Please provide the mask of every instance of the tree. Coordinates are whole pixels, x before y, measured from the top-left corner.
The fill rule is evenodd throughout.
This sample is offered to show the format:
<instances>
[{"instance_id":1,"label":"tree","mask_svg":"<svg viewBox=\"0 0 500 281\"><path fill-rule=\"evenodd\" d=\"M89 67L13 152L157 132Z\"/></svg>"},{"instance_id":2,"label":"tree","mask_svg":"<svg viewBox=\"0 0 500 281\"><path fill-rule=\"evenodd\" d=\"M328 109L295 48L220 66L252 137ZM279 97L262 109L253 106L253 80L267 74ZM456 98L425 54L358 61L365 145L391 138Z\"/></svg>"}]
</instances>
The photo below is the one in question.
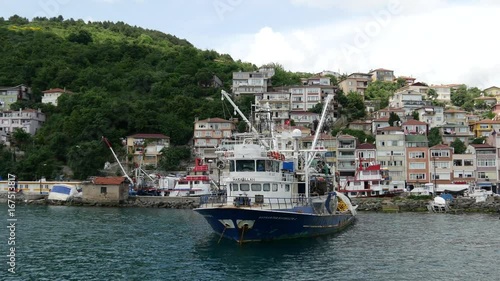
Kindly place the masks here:
<instances>
[{"instance_id":1,"label":"tree","mask_svg":"<svg viewBox=\"0 0 500 281\"><path fill-rule=\"evenodd\" d=\"M419 121L419 113L417 111L413 111L412 114L413 119Z\"/></svg>"},{"instance_id":2,"label":"tree","mask_svg":"<svg viewBox=\"0 0 500 281\"><path fill-rule=\"evenodd\" d=\"M321 103L317 103L315 106L308 110L309 112L318 113L316 114L321 114L323 109L323 104Z\"/></svg>"},{"instance_id":3,"label":"tree","mask_svg":"<svg viewBox=\"0 0 500 281\"><path fill-rule=\"evenodd\" d=\"M350 135L357 138L361 143L372 143L372 145L375 141L375 137L369 134L368 134L361 130L356 130L345 128L343 129L337 129L332 131L332 136L336 136L339 132L346 135Z\"/></svg>"},{"instance_id":4,"label":"tree","mask_svg":"<svg viewBox=\"0 0 500 281\"><path fill-rule=\"evenodd\" d=\"M437 99L438 95L435 89L430 88L427 92L427 98L430 100L435 101Z\"/></svg>"},{"instance_id":5,"label":"tree","mask_svg":"<svg viewBox=\"0 0 500 281\"><path fill-rule=\"evenodd\" d=\"M191 150L187 147L170 147L162 149L162 154L159 163L159 167L167 171L175 171L181 169L181 161L184 159L189 159L191 156Z\"/></svg>"},{"instance_id":6,"label":"tree","mask_svg":"<svg viewBox=\"0 0 500 281\"><path fill-rule=\"evenodd\" d=\"M388 122L390 126L395 126L395 125L397 126L398 125L397 122L401 121L399 116L394 112L391 112L389 118Z\"/></svg>"},{"instance_id":7,"label":"tree","mask_svg":"<svg viewBox=\"0 0 500 281\"><path fill-rule=\"evenodd\" d=\"M430 129L428 137L428 146L431 147L439 144L442 143L442 136L441 136L439 128L435 127Z\"/></svg>"},{"instance_id":8,"label":"tree","mask_svg":"<svg viewBox=\"0 0 500 281\"><path fill-rule=\"evenodd\" d=\"M68 37L68 41L81 44L86 45L93 42L92 35L88 31L84 30L79 30L79 31L75 33L71 33Z\"/></svg>"},{"instance_id":9,"label":"tree","mask_svg":"<svg viewBox=\"0 0 500 281\"><path fill-rule=\"evenodd\" d=\"M450 146L454 148L454 154L462 154L466 151L467 147L465 146L464 142L463 142L458 138L456 138L452 143L451 141Z\"/></svg>"},{"instance_id":10,"label":"tree","mask_svg":"<svg viewBox=\"0 0 500 281\"><path fill-rule=\"evenodd\" d=\"M354 120L362 118L366 116L366 112L363 98L360 93L354 92L350 92L347 96L347 103L345 109L344 107L344 111L348 116L348 120Z\"/></svg>"},{"instance_id":11,"label":"tree","mask_svg":"<svg viewBox=\"0 0 500 281\"><path fill-rule=\"evenodd\" d=\"M478 137L473 139L472 142L469 143L473 144L484 144L486 141L487 137L483 136L482 137Z\"/></svg>"},{"instance_id":12,"label":"tree","mask_svg":"<svg viewBox=\"0 0 500 281\"><path fill-rule=\"evenodd\" d=\"M483 119L491 119L495 118L496 115L490 110L491 111L484 112L482 115Z\"/></svg>"},{"instance_id":13,"label":"tree","mask_svg":"<svg viewBox=\"0 0 500 281\"><path fill-rule=\"evenodd\" d=\"M365 91L364 96L366 100L380 100L380 107L383 108L387 107L389 103L389 99L395 92L400 87L397 83L381 81L375 81L370 83L369 83Z\"/></svg>"}]
</instances>

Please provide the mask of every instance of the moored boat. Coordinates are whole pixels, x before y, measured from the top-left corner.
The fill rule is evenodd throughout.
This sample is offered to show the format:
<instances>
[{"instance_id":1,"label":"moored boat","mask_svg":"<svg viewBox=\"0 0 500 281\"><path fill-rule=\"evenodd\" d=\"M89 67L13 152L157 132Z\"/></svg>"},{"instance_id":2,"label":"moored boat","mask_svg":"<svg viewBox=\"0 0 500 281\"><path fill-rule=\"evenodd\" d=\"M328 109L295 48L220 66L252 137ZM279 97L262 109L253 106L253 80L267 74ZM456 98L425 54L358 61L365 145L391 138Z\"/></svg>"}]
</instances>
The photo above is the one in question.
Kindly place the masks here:
<instances>
[{"instance_id":1,"label":"moored boat","mask_svg":"<svg viewBox=\"0 0 500 281\"><path fill-rule=\"evenodd\" d=\"M223 237L242 243L246 242L265 241L303 237L311 237L335 233L350 225L355 221L356 213L356 208L346 196L332 188L321 193L317 192L312 196L310 190L310 176L327 176L311 168L316 153L315 148L319 133L316 133L312 149L300 150L298 140L301 135L300 130L295 130L292 135L295 141L293 158L289 159L277 149L272 147L273 139L265 139L256 135L251 138L243 139L239 144L234 144L231 150L227 150L220 156L222 161L230 168L228 174L224 181L227 187L226 195L210 197L205 203L195 210L204 217L216 233ZM328 97L317 132L321 131L328 102L332 97ZM301 160L305 161L299 165Z\"/></svg>"},{"instance_id":2,"label":"moored boat","mask_svg":"<svg viewBox=\"0 0 500 281\"><path fill-rule=\"evenodd\" d=\"M170 197L197 196L207 196L213 194L216 190L209 175L209 168L208 164L203 163L202 159L196 157L195 162L195 166L189 170L187 175L178 177L167 177L163 180L160 180L167 186L166 190L164 187L160 186L161 190Z\"/></svg>"},{"instance_id":3,"label":"moored boat","mask_svg":"<svg viewBox=\"0 0 500 281\"><path fill-rule=\"evenodd\" d=\"M392 197L405 191L404 189L395 187L389 183L388 169L382 169L381 164L373 162L363 163L360 157L359 163L356 167L355 177L346 177L341 183L339 190L349 196L354 197Z\"/></svg>"},{"instance_id":4,"label":"moored boat","mask_svg":"<svg viewBox=\"0 0 500 281\"><path fill-rule=\"evenodd\" d=\"M81 197L82 195L81 189L79 190L76 185L64 184L55 184L49 192L47 200L62 201L66 201L70 200L74 198Z\"/></svg>"}]
</instances>

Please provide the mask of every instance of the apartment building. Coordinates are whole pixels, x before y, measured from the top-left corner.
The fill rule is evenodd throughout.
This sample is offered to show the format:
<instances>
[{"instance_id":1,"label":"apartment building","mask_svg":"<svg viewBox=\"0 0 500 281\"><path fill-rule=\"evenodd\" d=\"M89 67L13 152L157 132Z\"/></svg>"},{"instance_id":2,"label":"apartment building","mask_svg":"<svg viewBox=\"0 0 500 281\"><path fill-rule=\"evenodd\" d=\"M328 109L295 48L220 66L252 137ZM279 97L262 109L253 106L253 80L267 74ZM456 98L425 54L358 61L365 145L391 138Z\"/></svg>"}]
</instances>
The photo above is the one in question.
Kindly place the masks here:
<instances>
[{"instance_id":1,"label":"apartment building","mask_svg":"<svg viewBox=\"0 0 500 281\"><path fill-rule=\"evenodd\" d=\"M451 102L451 93L453 89L457 89L463 84L449 84L445 85L433 85L429 86L429 89L433 89L436 91L437 95L436 100L450 104Z\"/></svg>"},{"instance_id":2,"label":"apartment building","mask_svg":"<svg viewBox=\"0 0 500 281\"><path fill-rule=\"evenodd\" d=\"M482 185L489 185L491 190L492 185L496 183L498 179L497 156L496 147L486 143L484 144L470 144L467 148L466 153L470 153L475 155L476 163L476 178L477 184L482 183Z\"/></svg>"},{"instance_id":3,"label":"apartment building","mask_svg":"<svg viewBox=\"0 0 500 281\"><path fill-rule=\"evenodd\" d=\"M8 110L10 109L10 105L20 100L28 100L31 98L32 92L31 88L24 85L25 84L21 84L16 86L11 87L7 86L0 86L0 111Z\"/></svg>"},{"instance_id":4,"label":"apartment building","mask_svg":"<svg viewBox=\"0 0 500 281\"><path fill-rule=\"evenodd\" d=\"M474 135L473 134L469 129L469 125L457 124L444 124L439 128L442 137L443 143L448 145L450 144L457 139L461 141L467 146Z\"/></svg>"},{"instance_id":5,"label":"apartment building","mask_svg":"<svg viewBox=\"0 0 500 281\"><path fill-rule=\"evenodd\" d=\"M42 127L45 122L46 118L45 114L39 109L38 110L30 109L21 109L17 111L6 111L0 112L0 130L3 136L2 141L7 142L7 136L17 128L21 129L30 134L33 135Z\"/></svg>"},{"instance_id":6,"label":"apartment building","mask_svg":"<svg viewBox=\"0 0 500 281\"><path fill-rule=\"evenodd\" d=\"M420 121L427 122L425 123L429 124L429 128L431 128L438 127L446 123L445 122L444 115L444 111L443 107L437 106L424 106L414 110L414 112L417 112Z\"/></svg>"},{"instance_id":7,"label":"apartment building","mask_svg":"<svg viewBox=\"0 0 500 281\"><path fill-rule=\"evenodd\" d=\"M140 133L126 137L127 155L127 163L133 163L136 165L157 167L162 153L162 149L170 147L170 137L162 134L146 134Z\"/></svg>"},{"instance_id":8,"label":"apartment building","mask_svg":"<svg viewBox=\"0 0 500 281\"><path fill-rule=\"evenodd\" d=\"M391 180L391 185L392 185L398 188L405 188L406 174L406 163L405 140L405 136L402 128L398 127L384 127L386 128L379 129L375 137L376 141L377 153L376 157L381 166L388 169L388 174Z\"/></svg>"},{"instance_id":9,"label":"apartment building","mask_svg":"<svg viewBox=\"0 0 500 281\"><path fill-rule=\"evenodd\" d=\"M472 133L473 133L473 137L485 137L490 136L492 132L497 131L495 132L499 132L500 128L500 120L493 120L485 119L469 124L469 128Z\"/></svg>"},{"instance_id":10,"label":"apartment building","mask_svg":"<svg viewBox=\"0 0 500 281\"><path fill-rule=\"evenodd\" d=\"M272 120L275 126L283 126L286 122L290 120L291 103L290 96L289 92L265 92L267 93L255 94L255 105L252 111L252 119L257 120L263 118Z\"/></svg>"},{"instance_id":11,"label":"apartment building","mask_svg":"<svg viewBox=\"0 0 500 281\"><path fill-rule=\"evenodd\" d=\"M353 73L349 75L348 74L347 78L339 83L339 86L343 91L346 95L351 92L355 92L360 94L364 96L365 91L368 85L372 80L372 76L371 74L361 73Z\"/></svg>"},{"instance_id":12,"label":"apartment building","mask_svg":"<svg viewBox=\"0 0 500 281\"><path fill-rule=\"evenodd\" d=\"M476 159L474 154L469 151L467 153L461 154L453 154L453 173L452 177L453 183L458 184L471 184L475 183L476 179L475 175L476 173Z\"/></svg>"},{"instance_id":13,"label":"apartment building","mask_svg":"<svg viewBox=\"0 0 500 281\"><path fill-rule=\"evenodd\" d=\"M465 125L467 124L467 120L466 118L467 112L462 110L450 109L449 110L445 110L444 113L445 122L448 124L458 124Z\"/></svg>"},{"instance_id":14,"label":"apartment building","mask_svg":"<svg viewBox=\"0 0 500 281\"><path fill-rule=\"evenodd\" d=\"M236 99L242 97L240 96L248 95L252 96L256 94L267 92L268 88L271 84L270 80L275 73L273 68L262 68L257 71L251 72L233 72L232 91Z\"/></svg>"},{"instance_id":15,"label":"apartment building","mask_svg":"<svg viewBox=\"0 0 500 281\"><path fill-rule=\"evenodd\" d=\"M389 82L393 82L395 79L394 72L395 71L386 69L380 68L372 70L369 73L371 76L372 81L378 81Z\"/></svg>"},{"instance_id":16,"label":"apartment building","mask_svg":"<svg viewBox=\"0 0 500 281\"><path fill-rule=\"evenodd\" d=\"M218 157L215 153L216 149L222 142L222 140L231 138L232 134L235 129L235 123L231 120L227 120L219 118L209 118L202 120L195 120L194 127L194 141L193 139L194 152L199 158L203 159L206 163L210 160L214 160Z\"/></svg>"},{"instance_id":17,"label":"apartment building","mask_svg":"<svg viewBox=\"0 0 500 281\"><path fill-rule=\"evenodd\" d=\"M42 102L42 103L49 104L49 103L54 105L57 106L58 104L58 99L61 95L66 94L72 94L74 93L68 90L59 88L54 88L56 89L51 89L43 91Z\"/></svg>"},{"instance_id":18,"label":"apartment building","mask_svg":"<svg viewBox=\"0 0 500 281\"><path fill-rule=\"evenodd\" d=\"M404 130L405 134L411 134L428 135L428 131L429 131L428 125L426 122L422 122L417 120L412 119L402 123L402 127Z\"/></svg>"},{"instance_id":19,"label":"apartment building","mask_svg":"<svg viewBox=\"0 0 500 281\"><path fill-rule=\"evenodd\" d=\"M429 171L430 177L430 181L436 184L436 186L440 184L448 184L452 183L453 167L452 165L453 161L453 156L454 148L447 145L441 144L429 148L430 157L428 158L429 162L428 164L430 168Z\"/></svg>"},{"instance_id":20,"label":"apartment building","mask_svg":"<svg viewBox=\"0 0 500 281\"><path fill-rule=\"evenodd\" d=\"M356 168L356 149L358 142L357 138L349 135L337 135L337 161L336 166L340 176L342 178L355 176Z\"/></svg>"},{"instance_id":21,"label":"apartment building","mask_svg":"<svg viewBox=\"0 0 500 281\"><path fill-rule=\"evenodd\" d=\"M405 135L406 159L406 175L408 187L409 186L414 188L419 187L429 182L429 155L428 140L426 135Z\"/></svg>"}]
</instances>

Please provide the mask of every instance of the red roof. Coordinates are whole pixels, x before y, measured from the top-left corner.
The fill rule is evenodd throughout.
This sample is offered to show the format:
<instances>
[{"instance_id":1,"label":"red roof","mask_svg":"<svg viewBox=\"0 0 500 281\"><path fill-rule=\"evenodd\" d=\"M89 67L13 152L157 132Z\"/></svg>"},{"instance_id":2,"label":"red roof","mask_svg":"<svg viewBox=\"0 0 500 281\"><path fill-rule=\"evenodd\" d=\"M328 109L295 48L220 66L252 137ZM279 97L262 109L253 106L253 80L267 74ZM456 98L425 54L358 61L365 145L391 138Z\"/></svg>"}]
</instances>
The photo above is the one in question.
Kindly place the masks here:
<instances>
[{"instance_id":1,"label":"red roof","mask_svg":"<svg viewBox=\"0 0 500 281\"><path fill-rule=\"evenodd\" d=\"M381 131L402 131L404 130L400 127L390 126L388 127L379 128L376 130Z\"/></svg>"},{"instance_id":2,"label":"red roof","mask_svg":"<svg viewBox=\"0 0 500 281\"><path fill-rule=\"evenodd\" d=\"M124 177L97 177L93 179L93 184L98 185L118 185L123 184L126 178Z\"/></svg>"},{"instance_id":3,"label":"red roof","mask_svg":"<svg viewBox=\"0 0 500 281\"><path fill-rule=\"evenodd\" d=\"M363 144L359 144L356 148L357 149L376 149L376 146L374 144L368 143L361 143Z\"/></svg>"},{"instance_id":4,"label":"red roof","mask_svg":"<svg viewBox=\"0 0 500 281\"><path fill-rule=\"evenodd\" d=\"M167 136L162 134L152 134L138 133L140 134L135 134L127 137L132 138L134 138L139 139L137 138L146 139L171 139Z\"/></svg>"},{"instance_id":5,"label":"red roof","mask_svg":"<svg viewBox=\"0 0 500 281\"><path fill-rule=\"evenodd\" d=\"M477 149L485 148L486 149L494 149L495 147L488 144L469 144L473 147Z\"/></svg>"},{"instance_id":6,"label":"red roof","mask_svg":"<svg viewBox=\"0 0 500 281\"><path fill-rule=\"evenodd\" d=\"M53 88L55 89L51 89L43 91L43 93L74 93L72 92L71 91L59 88Z\"/></svg>"}]
</instances>

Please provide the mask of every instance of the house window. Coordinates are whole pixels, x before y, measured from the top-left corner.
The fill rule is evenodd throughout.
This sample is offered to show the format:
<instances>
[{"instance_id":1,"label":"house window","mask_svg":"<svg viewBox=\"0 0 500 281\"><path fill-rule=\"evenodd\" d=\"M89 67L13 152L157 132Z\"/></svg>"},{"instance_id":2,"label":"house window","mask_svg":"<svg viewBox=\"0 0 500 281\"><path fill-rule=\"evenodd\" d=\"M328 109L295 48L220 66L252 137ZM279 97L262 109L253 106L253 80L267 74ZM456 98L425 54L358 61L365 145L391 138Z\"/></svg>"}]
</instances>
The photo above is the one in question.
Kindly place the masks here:
<instances>
[{"instance_id":1,"label":"house window","mask_svg":"<svg viewBox=\"0 0 500 281\"><path fill-rule=\"evenodd\" d=\"M418 162L411 162L409 166L410 169L425 169L426 163Z\"/></svg>"},{"instance_id":2,"label":"house window","mask_svg":"<svg viewBox=\"0 0 500 281\"><path fill-rule=\"evenodd\" d=\"M496 159L478 159L477 162L477 166L480 167L495 167L496 165Z\"/></svg>"},{"instance_id":3,"label":"house window","mask_svg":"<svg viewBox=\"0 0 500 281\"><path fill-rule=\"evenodd\" d=\"M464 158L464 166L473 166L473 160L465 160Z\"/></svg>"},{"instance_id":4,"label":"house window","mask_svg":"<svg viewBox=\"0 0 500 281\"><path fill-rule=\"evenodd\" d=\"M106 194L107 192L107 187L101 187L101 192L99 193L103 194Z\"/></svg>"},{"instance_id":5,"label":"house window","mask_svg":"<svg viewBox=\"0 0 500 281\"><path fill-rule=\"evenodd\" d=\"M425 153L423 152L411 152L409 156L411 157L408 157L412 159L419 158L425 158Z\"/></svg>"}]
</instances>

